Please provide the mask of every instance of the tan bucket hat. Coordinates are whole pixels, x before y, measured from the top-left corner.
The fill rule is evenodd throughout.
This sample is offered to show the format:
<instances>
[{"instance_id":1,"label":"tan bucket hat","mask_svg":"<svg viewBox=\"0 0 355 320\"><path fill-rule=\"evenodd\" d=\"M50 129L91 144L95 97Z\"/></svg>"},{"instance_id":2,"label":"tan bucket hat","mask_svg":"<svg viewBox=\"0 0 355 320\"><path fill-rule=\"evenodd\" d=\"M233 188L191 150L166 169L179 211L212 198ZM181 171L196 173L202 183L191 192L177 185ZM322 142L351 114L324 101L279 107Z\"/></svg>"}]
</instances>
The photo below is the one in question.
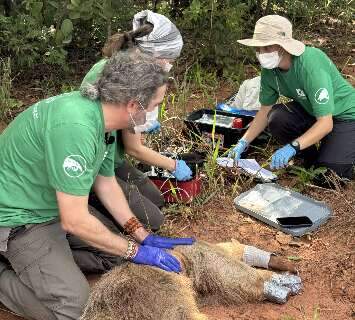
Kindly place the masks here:
<instances>
[{"instance_id":1,"label":"tan bucket hat","mask_svg":"<svg viewBox=\"0 0 355 320\"><path fill-rule=\"evenodd\" d=\"M290 21L284 17L277 15L268 15L259 19L256 23L254 31L253 38L249 39L238 40L238 42L242 44L247 46L260 47L272 45L276 44L279 45L292 55L299 56L303 53L305 49L305 45L301 42L292 38L292 25Z\"/></svg>"}]
</instances>

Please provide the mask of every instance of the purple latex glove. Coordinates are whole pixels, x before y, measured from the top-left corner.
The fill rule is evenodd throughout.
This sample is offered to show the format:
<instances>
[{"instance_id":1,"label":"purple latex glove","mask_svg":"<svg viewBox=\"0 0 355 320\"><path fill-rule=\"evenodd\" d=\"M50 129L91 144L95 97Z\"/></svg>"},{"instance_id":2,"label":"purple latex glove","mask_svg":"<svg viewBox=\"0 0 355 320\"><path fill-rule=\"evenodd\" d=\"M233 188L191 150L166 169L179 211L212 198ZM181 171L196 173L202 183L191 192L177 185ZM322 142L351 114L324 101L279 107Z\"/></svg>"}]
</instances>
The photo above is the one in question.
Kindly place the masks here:
<instances>
[{"instance_id":1,"label":"purple latex glove","mask_svg":"<svg viewBox=\"0 0 355 320\"><path fill-rule=\"evenodd\" d=\"M179 181L184 181L192 179L192 173L191 169L187 166L186 162L182 160L176 160L176 169L172 172L170 173Z\"/></svg>"},{"instance_id":2,"label":"purple latex glove","mask_svg":"<svg viewBox=\"0 0 355 320\"><path fill-rule=\"evenodd\" d=\"M192 245L196 240L193 238L174 238L162 237L157 235L149 234L144 240L141 244L144 246L150 246L160 248L169 249L173 249L175 246L180 245Z\"/></svg>"},{"instance_id":3,"label":"purple latex glove","mask_svg":"<svg viewBox=\"0 0 355 320\"><path fill-rule=\"evenodd\" d=\"M291 158L296 154L296 150L289 144L288 144L283 147L279 149L273 154L271 163L270 168L273 169L278 169L286 167Z\"/></svg>"},{"instance_id":4,"label":"purple latex glove","mask_svg":"<svg viewBox=\"0 0 355 320\"><path fill-rule=\"evenodd\" d=\"M177 273L181 271L181 267L180 263L177 258L176 258L162 249L154 247L141 245L138 249L136 256L132 260L133 263L154 266L166 271L171 272L175 272Z\"/></svg>"}]
</instances>

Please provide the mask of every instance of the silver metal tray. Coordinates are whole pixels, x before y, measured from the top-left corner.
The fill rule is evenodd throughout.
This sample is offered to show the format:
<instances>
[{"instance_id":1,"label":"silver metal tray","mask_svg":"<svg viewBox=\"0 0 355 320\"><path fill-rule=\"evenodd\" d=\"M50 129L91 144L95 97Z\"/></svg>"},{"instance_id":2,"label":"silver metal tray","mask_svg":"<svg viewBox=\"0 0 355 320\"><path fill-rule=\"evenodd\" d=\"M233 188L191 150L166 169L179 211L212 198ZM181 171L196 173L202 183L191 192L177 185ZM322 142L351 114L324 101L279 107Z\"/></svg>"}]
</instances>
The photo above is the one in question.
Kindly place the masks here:
<instances>
[{"instance_id":1,"label":"silver metal tray","mask_svg":"<svg viewBox=\"0 0 355 320\"><path fill-rule=\"evenodd\" d=\"M296 236L301 236L316 229L328 220L332 213L331 209L323 202L312 199L297 192L288 189L274 183L268 183L264 184L259 184L253 188L241 194L233 200L238 209L269 225L281 230L286 233ZM290 217L293 216L308 216L314 224L310 227L294 228L282 228L278 223L276 218L285 217Z\"/></svg>"}]
</instances>

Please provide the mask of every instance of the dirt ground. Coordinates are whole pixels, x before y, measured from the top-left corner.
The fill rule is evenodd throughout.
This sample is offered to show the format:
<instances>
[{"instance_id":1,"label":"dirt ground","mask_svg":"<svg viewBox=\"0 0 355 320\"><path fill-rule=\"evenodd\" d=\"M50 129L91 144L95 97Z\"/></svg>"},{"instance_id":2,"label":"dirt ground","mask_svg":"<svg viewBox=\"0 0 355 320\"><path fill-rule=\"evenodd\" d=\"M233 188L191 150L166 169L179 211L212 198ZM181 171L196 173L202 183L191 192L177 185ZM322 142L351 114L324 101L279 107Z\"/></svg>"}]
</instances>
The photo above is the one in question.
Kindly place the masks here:
<instances>
[{"instance_id":1,"label":"dirt ground","mask_svg":"<svg viewBox=\"0 0 355 320\"><path fill-rule=\"evenodd\" d=\"M355 318L355 258L354 253L355 243L354 239L355 215L355 186L353 185L342 191L341 196L334 192L315 189L311 189L306 192L315 199L325 201L333 210L333 216L329 222L320 228L318 232L301 238L292 238L236 210L233 205L233 198L228 196L213 200L204 210L203 218L185 228L186 222L182 223L174 219L174 227L177 236L194 236L201 239L213 242L229 241L232 237L244 243L254 245L279 254L297 259L296 264L304 283L304 289L302 294L291 298L286 305L276 305L271 303L249 304L231 307L209 306L202 309L213 319L219 320L248 319L288 320L295 319L308 319L342 320ZM315 317L319 312L319 318Z\"/></svg>"},{"instance_id":2,"label":"dirt ground","mask_svg":"<svg viewBox=\"0 0 355 320\"><path fill-rule=\"evenodd\" d=\"M355 250L355 196L355 184L353 183L340 192L323 190L312 188L307 189L305 193L317 200L325 201L333 210L333 217L315 233L301 238L292 238L236 210L233 205L233 197L226 195L214 197L200 212L196 212L196 218L190 219L176 215L169 217L166 223L170 233L179 236L193 236L201 240L205 240L215 243L229 240L233 238L247 244L253 245L297 260L296 264L304 283L304 288L302 294L291 298L285 305L278 305L267 302L256 304L247 304L236 306L205 306L201 308L212 320L314 320L318 319L331 320L348 320L355 319ZM22 319L13 315L2 306L0 313L0 320L11 320Z\"/></svg>"}]
</instances>

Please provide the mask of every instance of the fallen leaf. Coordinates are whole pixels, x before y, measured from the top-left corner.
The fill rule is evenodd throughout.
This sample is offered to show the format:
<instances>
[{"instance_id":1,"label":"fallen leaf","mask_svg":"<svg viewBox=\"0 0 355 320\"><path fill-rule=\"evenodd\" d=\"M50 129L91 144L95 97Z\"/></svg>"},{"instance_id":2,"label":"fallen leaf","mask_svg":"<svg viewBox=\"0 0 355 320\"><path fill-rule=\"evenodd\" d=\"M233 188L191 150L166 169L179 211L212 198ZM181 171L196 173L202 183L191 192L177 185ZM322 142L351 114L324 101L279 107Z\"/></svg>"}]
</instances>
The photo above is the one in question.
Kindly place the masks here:
<instances>
[{"instance_id":1,"label":"fallen leaf","mask_svg":"<svg viewBox=\"0 0 355 320\"><path fill-rule=\"evenodd\" d=\"M298 261L302 260L302 258L298 256L288 256L287 259L291 261Z\"/></svg>"}]
</instances>

